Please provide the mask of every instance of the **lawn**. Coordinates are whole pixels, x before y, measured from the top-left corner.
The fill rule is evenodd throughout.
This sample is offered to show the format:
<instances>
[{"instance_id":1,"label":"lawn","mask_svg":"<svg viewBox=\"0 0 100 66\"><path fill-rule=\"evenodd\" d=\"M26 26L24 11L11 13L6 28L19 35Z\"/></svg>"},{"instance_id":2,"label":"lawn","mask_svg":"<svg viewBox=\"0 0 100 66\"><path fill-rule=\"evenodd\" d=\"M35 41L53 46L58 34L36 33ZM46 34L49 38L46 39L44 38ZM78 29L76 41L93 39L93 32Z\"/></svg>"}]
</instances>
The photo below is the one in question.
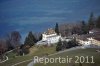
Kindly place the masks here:
<instances>
[{"instance_id":1,"label":"lawn","mask_svg":"<svg viewBox=\"0 0 100 66\"><path fill-rule=\"evenodd\" d=\"M35 56L43 56L47 54L51 54L56 52L55 49L56 45L55 45L51 47L43 47L45 46L36 47L32 46L34 47L30 48L30 53L28 55L15 57L15 53L11 52L6 55L9 57L9 60L5 62L0 64L0 66L10 66L16 63L20 62L31 59ZM27 66L28 63L32 61L28 61L23 63L22 63L16 66Z\"/></svg>"},{"instance_id":2,"label":"lawn","mask_svg":"<svg viewBox=\"0 0 100 66\"><path fill-rule=\"evenodd\" d=\"M89 58L89 62L91 61L91 58L90 57L93 56L93 60L95 63L84 63L86 62L86 58L85 61L85 62L81 64L80 65L81 66L100 66L100 53L95 51L97 50L92 48L91 49L87 48L89 49L80 49L66 52L63 52L63 53L51 56L48 57L51 58L58 58L59 57L66 58L67 56L73 58L72 62L73 61L77 61L76 60L75 56L81 57L82 56L86 57L87 55ZM59 63L46 63L48 64L42 63L38 63L34 65L36 66L71 66L72 63L61 63L57 62ZM74 63L73 62L74 66L79 66L79 65L79 63Z\"/></svg>"},{"instance_id":3,"label":"lawn","mask_svg":"<svg viewBox=\"0 0 100 66\"><path fill-rule=\"evenodd\" d=\"M54 45L50 47L39 46L41 47L32 47L30 50L30 51L29 55L34 56L42 56L52 54L56 52L56 45Z\"/></svg>"},{"instance_id":4,"label":"lawn","mask_svg":"<svg viewBox=\"0 0 100 66\"><path fill-rule=\"evenodd\" d=\"M26 65L32 61L28 61L23 63L22 63L18 65L15 66L28 66Z\"/></svg>"}]
</instances>

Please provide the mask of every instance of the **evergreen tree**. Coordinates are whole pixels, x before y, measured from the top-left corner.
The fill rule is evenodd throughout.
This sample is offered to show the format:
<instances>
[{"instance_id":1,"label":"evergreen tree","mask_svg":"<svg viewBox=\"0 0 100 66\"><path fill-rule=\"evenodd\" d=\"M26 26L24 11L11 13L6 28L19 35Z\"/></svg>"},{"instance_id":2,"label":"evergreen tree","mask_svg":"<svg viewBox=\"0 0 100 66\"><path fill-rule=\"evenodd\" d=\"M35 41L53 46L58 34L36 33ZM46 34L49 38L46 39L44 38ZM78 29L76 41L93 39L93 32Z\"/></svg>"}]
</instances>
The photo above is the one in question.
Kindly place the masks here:
<instances>
[{"instance_id":1,"label":"evergreen tree","mask_svg":"<svg viewBox=\"0 0 100 66\"><path fill-rule=\"evenodd\" d=\"M99 28L100 28L100 16L99 16L96 21L96 27Z\"/></svg>"},{"instance_id":2,"label":"evergreen tree","mask_svg":"<svg viewBox=\"0 0 100 66\"><path fill-rule=\"evenodd\" d=\"M28 37L26 37L24 43L24 45L28 45L29 44Z\"/></svg>"},{"instance_id":3,"label":"evergreen tree","mask_svg":"<svg viewBox=\"0 0 100 66\"><path fill-rule=\"evenodd\" d=\"M59 42L58 42L56 47L56 51L58 51L62 50L62 41L60 39Z\"/></svg>"},{"instance_id":4,"label":"evergreen tree","mask_svg":"<svg viewBox=\"0 0 100 66\"><path fill-rule=\"evenodd\" d=\"M68 42L69 48L73 47L78 46L78 43L75 38L74 39Z\"/></svg>"},{"instance_id":5,"label":"evergreen tree","mask_svg":"<svg viewBox=\"0 0 100 66\"><path fill-rule=\"evenodd\" d=\"M24 44L26 45L33 46L37 41L33 34L31 33L33 32L29 32L29 33L25 40Z\"/></svg>"},{"instance_id":6,"label":"evergreen tree","mask_svg":"<svg viewBox=\"0 0 100 66\"><path fill-rule=\"evenodd\" d=\"M42 40L42 33L39 37L39 41Z\"/></svg>"},{"instance_id":7,"label":"evergreen tree","mask_svg":"<svg viewBox=\"0 0 100 66\"><path fill-rule=\"evenodd\" d=\"M58 23L56 23L55 30L55 31L59 36L59 28Z\"/></svg>"},{"instance_id":8,"label":"evergreen tree","mask_svg":"<svg viewBox=\"0 0 100 66\"><path fill-rule=\"evenodd\" d=\"M95 22L93 13L91 13L90 16L88 23L88 28L89 30L93 29L95 25L94 20Z\"/></svg>"},{"instance_id":9,"label":"evergreen tree","mask_svg":"<svg viewBox=\"0 0 100 66\"><path fill-rule=\"evenodd\" d=\"M87 23L86 25L85 21L82 21L81 30L82 35L83 34L87 34L88 32Z\"/></svg>"}]
</instances>

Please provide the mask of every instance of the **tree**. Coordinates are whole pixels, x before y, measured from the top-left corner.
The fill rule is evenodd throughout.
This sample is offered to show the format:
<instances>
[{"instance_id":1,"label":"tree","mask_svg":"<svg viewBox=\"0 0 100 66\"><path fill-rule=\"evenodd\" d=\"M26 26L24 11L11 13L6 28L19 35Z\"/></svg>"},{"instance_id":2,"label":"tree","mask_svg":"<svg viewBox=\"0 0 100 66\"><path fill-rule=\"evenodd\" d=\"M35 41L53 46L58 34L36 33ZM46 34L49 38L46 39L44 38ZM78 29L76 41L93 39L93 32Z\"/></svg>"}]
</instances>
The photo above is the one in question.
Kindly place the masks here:
<instances>
[{"instance_id":1,"label":"tree","mask_svg":"<svg viewBox=\"0 0 100 66\"><path fill-rule=\"evenodd\" d=\"M25 40L24 44L26 45L33 46L37 41L35 37L34 36L31 31L30 31L28 35Z\"/></svg>"},{"instance_id":2,"label":"tree","mask_svg":"<svg viewBox=\"0 0 100 66\"><path fill-rule=\"evenodd\" d=\"M74 26L72 29L72 34L80 34L81 32L81 28L78 26Z\"/></svg>"},{"instance_id":3,"label":"tree","mask_svg":"<svg viewBox=\"0 0 100 66\"><path fill-rule=\"evenodd\" d=\"M6 43L8 47L8 51L14 49L14 48L11 43L11 34L7 34L6 39Z\"/></svg>"},{"instance_id":4,"label":"tree","mask_svg":"<svg viewBox=\"0 0 100 66\"><path fill-rule=\"evenodd\" d=\"M15 31L11 32L11 40L10 38L11 42L10 40L12 47L16 50L14 51L18 54L16 55L19 55L21 42L20 39L21 41L21 36L19 32L18 31Z\"/></svg>"},{"instance_id":5,"label":"tree","mask_svg":"<svg viewBox=\"0 0 100 66\"><path fill-rule=\"evenodd\" d=\"M99 28L100 28L100 16L99 16L96 21L96 27Z\"/></svg>"},{"instance_id":6,"label":"tree","mask_svg":"<svg viewBox=\"0 0 100 66\"><path fill-rule=\"evenodd\" d=\"M29 50L30 46L28 45L23 45L21 51L22 49L22 53L27 54L29 53Z\"/></svg>"},{"instance_id":7,"label":"tree","mask_svg":"<svg viewBox=\"0 0 100 66\"><path fill-rule=\"evenodd\" d=\"M7 37L6 42L8 46L8 50L10 50L14 49L17 54L19 55L20 48L21 42L21 36L19 32L17 31L12 31L11 33L7 35Z\"/></svg>"},{"instance_id":8,"label":"tree","mask_svg":"<svg viewBox=\"0 0 100 66\"><path fill-rule=\"evenodd\" d=\"M81 33L83 34L87 34L88 32L87 24L84 22L86 21L82 21L81 24Z\"/></svg>"},{"instance_id":9,"label":"tree","mask_svg":"<svg viewBox=\"0 0 100 66\"><path fill-rule=\"evenodd\" d=\"M58 36L59 34L59 28L58 23L56 23L55 30L55 31L57 34Z\"/></svg>"},{"instance_id":10,"label":"tree","mask_svg":"<svg viewBox=\"0 0 100 66\"><path fill-rule=\"evenodd\" d=\"M58 42L56 47L56 51L58 51L62 50L62 41L60 39L59 42Z\"/></svg>"},{"instance_id":11,"label":"tree","mask_svg":"<svg viewBox=\"0 0 100 66\"><path fill-rule=\"evenodd\" d=\"M6 40L2 39L0 39L0 60L3 60L5 57L5 52L7 51L7 47Z\"/></svg>"},{"instance_id":12,"label":"tree","mask_svg":"<svg viewBox=\"0 0 100 66\"><path fill-rule=\"evenodd\" d=\"M90 16L88 23L88 28L89 30L93 29L95 25L94 20L95 22L93 13L91 13Z\"/></svg>"},{"instance_id":13,"label":"tree","mask_svg":"<svg viewBox=\"0 0 100 66\"><path fill-rule=\"evenodd\" d=\"M68 41L62 41L62 50L66 49L67 45L68 45L67 42Z\"/></svg>"},{"instance_id":14,"label":"tree","mask_svg":"<svg viewBox=\"0 0 100 66\"><path fill-rule=\"evenodd\" d=\"M77 43L76 39L74 39L68 42L69 48L73 47L78 46L78 41Z\"/></svg>"},{"instance_id":15,"label":"tree","mask_svg":"<svg viewBox=\"0 0 100 66\"><path fill-rule=\"evenodd\" d=\"M24 45L29 45L29 41L28 37L26 37L24 43Z\"/></svg>"},{"instance_id":16,"label":"tree","mask_svg":"<svg viewBox=\"0 0 100 66\"><path fill-rule=\"evenodd\" d=\"M42 40L42 33L39 37L39 41Z\"/></svg>"},{"instance_id":17,"label":"tree","mask_svg":"<svg viewBox=\"0 0 100 66\"><path fill-rule=\"evenodd\" d=\"M10 38L10 42L13 47L14 48L15 48L21 45L20 39L21 41L21 36L19 32L18 31L14 31L12 32L11 33Z\"/></svg>"}]
</instances>

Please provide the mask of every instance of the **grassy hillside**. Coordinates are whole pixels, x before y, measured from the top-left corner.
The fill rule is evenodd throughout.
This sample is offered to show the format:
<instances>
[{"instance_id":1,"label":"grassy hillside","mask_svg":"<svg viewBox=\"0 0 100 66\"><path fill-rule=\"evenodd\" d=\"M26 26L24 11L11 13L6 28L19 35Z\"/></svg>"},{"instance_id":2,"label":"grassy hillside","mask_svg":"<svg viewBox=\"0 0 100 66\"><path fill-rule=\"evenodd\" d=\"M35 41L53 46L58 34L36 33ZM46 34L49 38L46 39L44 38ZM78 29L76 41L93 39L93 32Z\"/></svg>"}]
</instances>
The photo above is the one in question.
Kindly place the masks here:
<instances>
[{"instance_id":1,"label":"grassy hillside","mask_svg":"<svg viewBox=\"0 0 100 66\"><path fill-rule=\"evenodd\" d=\"M54 55L49 57L50 58L56 58L61 57L66 58L66 56L73 58L72 62L73 60L73 62L76 61L75 55L76 56L80 56L78 57L82 56L87 57L85 56L91 57L92 56L95 58L93 59L95 63L84 63L80 64L80 66L100 66L100 53L95 51L97 50L95 49L79 49L81 50L77 49L79 50L75 50L61 53L61 54ZM74 65L75 66L79 66L79 64L80 63L75 64L77 63L50 63L46 64L42 63L37 63L39 64L35 64L35 66L69 66ZM89 58L89 61L91 61L91 58ZM84 61L86 62L86 60Z\"/></svg>"},{"instance_id":2,"label":"grassy hillside","mask_svg":"<svg viewBox=\"0 0 100 66\"><path fill-rule=\"evenodd\" d=\"M30 53L27 55L23 56L19 56L15 57L16 54L12 52L8 53L7 55L9 58L9 60L3 63L0 63L0 66L10 66L17 63L27 60L31 59L35 56L44 56L46 54L51 54L56 52L55 49L56 46L55 45L51 47L46 47L42 46L38 47L34 46L30 48ZM23 63L22 63L16 66L27 66L28 63L32 61L28 61Z\"/></svg>"},{"instance_id":3,"label":"grassy hillside","mask_svg":"<svg viewBox=\"0 0 100 66\"><path fill-rule=\"evenodd\" d=\"M50 47L38 46L40 47L32 47L30 50L30 51L29 55L34 56L43 56L47 54L50 55L48 54L52 54L56 52L56 45L54 45Z\"/></svg>"}]
</instances>

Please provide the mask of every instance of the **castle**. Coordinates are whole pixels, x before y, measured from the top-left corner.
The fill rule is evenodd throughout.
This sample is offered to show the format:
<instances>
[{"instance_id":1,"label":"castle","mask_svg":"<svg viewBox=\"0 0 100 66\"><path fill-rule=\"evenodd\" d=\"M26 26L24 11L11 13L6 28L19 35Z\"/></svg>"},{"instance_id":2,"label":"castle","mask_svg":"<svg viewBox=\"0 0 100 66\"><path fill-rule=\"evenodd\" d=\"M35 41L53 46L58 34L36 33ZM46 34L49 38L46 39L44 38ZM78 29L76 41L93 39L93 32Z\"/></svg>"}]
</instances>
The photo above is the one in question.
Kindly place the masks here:
<instances>
[{"instance_id":1,"label":"castle","mask_svg":"<svg viewBox=\"0 0 100 66\"><path fill-rule=\"evenodd\" d=\"M58 42L61 37L61 35L57 35L57 33L51 28L49 29L45 32L42 34L42 40L38 42L37 41L37 45L42 44L53 44Z\"/></svg>"}]
</instances>

